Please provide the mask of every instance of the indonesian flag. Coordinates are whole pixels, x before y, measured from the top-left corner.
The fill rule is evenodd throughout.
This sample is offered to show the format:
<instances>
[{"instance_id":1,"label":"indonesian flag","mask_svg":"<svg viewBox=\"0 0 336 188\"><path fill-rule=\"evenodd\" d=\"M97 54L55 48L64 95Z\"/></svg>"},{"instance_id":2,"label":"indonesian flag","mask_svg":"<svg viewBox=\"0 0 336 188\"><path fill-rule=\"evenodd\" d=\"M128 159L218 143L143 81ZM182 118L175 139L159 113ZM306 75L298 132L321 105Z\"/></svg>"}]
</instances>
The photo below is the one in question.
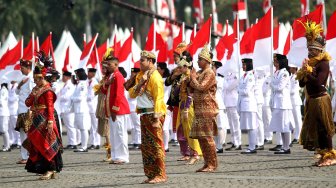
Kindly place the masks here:
<instances>
[{"instance_id":1,"label":"indonesian flag","mask_svg":"<svg viewBox=\"0 0 336 188\"><path fill-rule=\"evenodd\" d=\"M272 7L265 15L264 17L259 20L259 22L252 27L246 31L241 41L240 45L241 54L242 56L251 58L252 56L254 67L261 67L266 65L270 65L273 59L272 48L272 20L273 22L272 15Z\"/></svg>"},{"instance_id":2,"label":"indonesian flag","mask_svg":"<svg viewBox=\"0 0 336 188\"><path fill-rule=\"evenodd\" d=\"M287 35L286 41L284 47L283 51L283 55L287 55L289 51L291 46L292 36L292 30L290 30Z\"/></svg>"},{"instance_id":3,"label":"indonesian flag","mask_svg":"<svg viewBox=\"0 0 336 188\"><path fill-rule=\"evenodd\" d=\"M37 52L37 40L34 40L34 34L33 32L32 37L29 42L27 46L25 47L23 52L23 56L22 58L26 60L33 60L33 57L36 50Z\"/></svg>"},{"instance_id":4,"label":"indonesian flag","mask_svg":"<svg viewBox=\"0 0 336 188\"><path fill-rule=\"evenodd\" d=\"M148 33L147 38L146 44L144 49L148 51L153 51L157 54L157 62L166 62L168 59L168 49L166 41L165 42L160 33L155 32L153 31L157 30L155 28L155 21L151 26ZM155 50L154 51L154 46L155 46ZM154 34L155 33L155 37ZM158 54L157 52L158 50Z\"/></svg>"},{"instance_id":5,"label":"indonesian flag","mask_svg":"<svg viewBox=\"0 0 336 188\"><path fill-rule=\"evenodd\" d=\"M301 4L301 17L303 17L305 15L309 14L309 0L300 0Z\"/></svg>"},{"instance_id":6,"label":"indonesian flag","mask_svg":"<svg viewBox=\"0 0 336 188\"><path fill-rule=\"evenodd\" d=\"M0 62L0 70L4 69L15 70L20 70L19 60L22 58L23 54L23 39L21 39L14 48L13 48L9 50L1 57Z\"/></svg>"},{"instance_id":7,"label":"indonesian flag","mask_svg":"<svg viewBox=\"0 0 336 188\"><path fill-rule=\"evenodd\" d=\"M282 23L281 23L274 27L273 32L273 45L274 53L284 54L284 48L288 34L288 32L284 24Z\"/></svg>"},{"instance_id":8,"label":"indonesian flag","mask_svg":"<svg viewBox=\"0 0 336 188\"><path fill-rule=\"evenodd\" d=\"M196 21L198 25L202 25L203 21L204 21L203 6L203 0L193 0L194 13L193 15L196 19Z\"/></svg>"},{"instance_id":9,"label":"indonesian flag","mask_svg":"<svg viewBox=\"0 0 336 188\"><path fill-rule=\"evenodd\" d=\"M91 41L86 44L80 57L80 64L74 69L83 68L85 69L90 57L96 42L98 36L98 32L92 40L91 38Z\"/></svg>"},{"instance_id":10,"label":"indonesian flag","mask_svg":"<svg viewBox=\"0 0 336 188\"><path fill-rule=\"evenodd\" d=\"M316 10L305 16L294 20L293 25L293 41L289 52L287 56L288 56L289 63L297 65L299 67L301 67L303 61L308 55L307 42L305 36L306 31L305 30L304 26L301 24L310 20L317 23L321 23L322 19L322 6L318 6ZM302 23L299 22L301 21Z\"/></svg>"},{"instance_id":11,"label":"indonesian flag","mask_svg":"<svg viewBox=\"0 0 336 188\"><path fill-rule=\"evenodd\" d=\"M335 61L336 59L336 47L335 49L336 43L336 11L334 11L334 12L331 16L329 20L327 33L326 36L326 51L331 55L333 60Z\"/></svg>"},{"instance_id":12,"label":"indonesian flag","mask_svg":"<svg viewBox=\"0 0 336 188\"><path fill-rule=\"evenodd\" d=\"M224 64L225 64L226 60L225 54L227 56L228 48L232 48L233 44L236 41L232 40L229 36L228 29L228 21L226 21L226 34L221 38L220 39L217 44L215 48L216 52L216 59Z\"/></svg>"},{"instance_id":13,"label":"indonesian flag","mask_svg":"<svg viewBox=\"0 0 336 188\"><path fill-rule=\"evenodd\" d=\"M211 15L208 19L196 34L194 38L190 43L189 47L189 51L192 56L198 55L197 51L200 51L205 45L210 43L211 31L212 17Z\"/></svg>"},{"instance_id":14,"label":"indonesian flag","mask_svg":"<svg viewBox=\"0 0 336 188\"><path fill-rule=\"evenodd\" d=\"M267 13L268 11L271 7L271 0L263 0L263 5L262 3L264 13Z\"/></svg>"},{"instance_id":15,"label":"indonesian flag","mask_svg":"<svg viewBox=\"0 0 336 188\"><path fill-rule=\"evenodd\" d=\"M40 50L44 52L47 56L51 56L54 61L53 67L55 68L55 64L56 64L54 56L54 51L52 41L52 32L50 32L50 33L46 39L45 40L40 47Z\"/></svg>"},{"instance_id":16,"label":"indonesian flag","mask_svg":"<svg viewBox=\"0 0 336 188\"><path fill-rule=\"evenodd\" d=\"M117 57L118 57L119 54L121 49L121 40L118 40L117 33L115 33L113 41L115 42L113 42L114 56Z\"/></svg>"},{"instance_id":17,"label":"indonesian flag","mask_svg":"<svg viewBox=\"0 0 336 188\"><path fill-rule=\"evenodd\" d=\"M63 72L68 71L66 72L71 72L72 70L72 68L70 64L69 58L70 54L69 56L70 52L70 46L68 46L66 52L64 63L64 65L62 69Z\"/></svg>"},{"instance_id":18,"label":"indonesian flag","mask_svg":"<svg viewBox=\"0 0 336 188\"><path fill-rule=\"evenodd\" d=\"M174 65L174 56L173 58L174 51L178 45L179 44L182 42L183 42L184 30L184 25L183 23L180 27L178 35L173 39L173 44L172 48L169 52L169 63L170 65Z\"/></svg>"},{"instance_id":19,"label":"indonesian flag","mask_svg":"<svg viewBox=\"0 0 336 188\"><path fill-rule=\"evenodd\" d=\"M133 68L132 53L132 48L133 34L133 30L131 30L130 36L127 38L123 44L123 45L120 50L119 57L118 55L119 63L119 67L123 67L127 73L127 77L130 77L131 71L132 66Z\"/></svg>"},{"instance_id":20,"label":"indonesian flag","mask_svg":"<svg viewBox=\"0 0 336 188\"><path fill-rule=\"evenodd\" d=\"M99 63L100 62L103 60L103 57L105 53L108 48L108 40L107 40L100 46L99 46L97 50L98 50Z\"/></svg>"}]
</instances>

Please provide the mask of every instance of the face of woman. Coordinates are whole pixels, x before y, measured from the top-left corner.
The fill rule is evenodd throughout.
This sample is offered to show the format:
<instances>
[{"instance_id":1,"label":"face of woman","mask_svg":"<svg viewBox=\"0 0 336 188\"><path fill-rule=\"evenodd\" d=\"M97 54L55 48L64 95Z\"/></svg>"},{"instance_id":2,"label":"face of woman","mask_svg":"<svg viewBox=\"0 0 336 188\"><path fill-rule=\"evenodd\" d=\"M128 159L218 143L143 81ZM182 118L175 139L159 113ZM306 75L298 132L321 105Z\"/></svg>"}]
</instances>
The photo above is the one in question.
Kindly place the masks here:
<instances>
[{"instance_id":1,"label":"face of woman","mask_svg":"<svg viewBox=\"0 0 336 188\"><path fill-rule=\"evenodd\" d=\"M277 60L275 59L273 63L276 70L279 70L279 64Z\"/></svg>"},{"instance_id":2,"label":"face of woman","mask_svg":"<svg viewBox=\"0 0 336 188\"><path fill-rule=\"evenodd\" d=\"M246 70L247 66L246 68L246 63L243 63L242 66L243 71L247 71Z\"/></svg>"},{"instance_id":3,"label":"face of woman","mask_svg":"<svg viewBox=\"0 0 336 188\"><path fill-rule=\"evenodd\" d=\"M39 87L44 85L44 81L45 81L43 77L41 76L35 76L34 74L34 83L37 84L35 85Z\"/></svg>"},{"instance_id":4,"label":"face of woman","mask_svg":"<svg viewBox=\"0 0 336 188\"><path fill-rule=\"evenodd\" d=\"M157 71L159 72L162 77L164 73L164 70L159 67L157 67Z\"/></svg>"}]
</instances>

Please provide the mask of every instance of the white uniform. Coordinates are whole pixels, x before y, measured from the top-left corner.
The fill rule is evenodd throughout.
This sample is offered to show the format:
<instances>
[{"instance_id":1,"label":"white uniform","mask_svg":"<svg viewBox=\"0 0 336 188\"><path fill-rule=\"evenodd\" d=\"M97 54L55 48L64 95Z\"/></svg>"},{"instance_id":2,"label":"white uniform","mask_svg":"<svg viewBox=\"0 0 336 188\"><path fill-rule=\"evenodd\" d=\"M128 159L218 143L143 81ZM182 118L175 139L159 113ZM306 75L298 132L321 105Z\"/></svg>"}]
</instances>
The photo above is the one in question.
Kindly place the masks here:
<instances>
[{"instance_id":1,"label":"white uniform","mask_svg":"<svg viewBox=\"0 0 336 188\"><path fill-rule=\"evenodd\" d=\"M66 126L67 130L67 144L70 145L77 145L77 131L74 124L74 116L73 105L71 99L73 95L75 88L76 87L72 84L71 80L68 80L64 85L60 91L59 93L60 105L60 114L64 124Z\"/></svg>"},{"instance_id":2,"label":"white uniform","mask_svg":"<svg viewBox=\"0 0 336 188\"><path fill-rule=\"evenodd\" d=\"M249 150L254 150L257 143L257 130L258 126L257 119L257 101L255 97L254 91L255 83L255 77L253 71L254 70L248 71L242 76L240 80L238 90L238 111L240 115L240 124L242 131L243 129L248 130L249 138Z\"/></svg>"},{"instance_id":3,"label":"white uniform","mask_svg":"<svg viewBox=\"0 0 336 188\"><path fill-rule=\"evenodd\" d=\"M262 109L263 112L262 115L264 127L264 138L268 141L272 140L273 134L273 132L269 130L269 127L271 119L271 110L270 106L271 94L271 77L269 76L265 78L262 88L263 95L264 101Z\"/></svg>"},{"instance_id":4,"label":"white uniform","mask_svg":"<svg viewBox=\"0 0 336 188\"><path fill-rule=\"evenodd\" d=\"M290 95L290 77L288 72L284 67L283 69L276 71L273 77L271 87L272 85L272 96L271 100L272 116L270 124L270 130L274 131L281 134L283 143L283 149L289 149L290 135L291 131L294 127L294 123L292 111L292 107Z\"/></svg>"},{"instance_id":5,"label":"white uniform","mask_svg":"<svg viewBox=\"0 0 336 188\"><path fill-rule=\"evenodd\" d=\"M54 104L54 108L57 113L58 117L57 116L58 120L62 119L61 118L60 110L61 111L60 107L61 109L60 105L60 101L59 97L57 97L55 102ZM61 88L58 82L53 82L51 85L52 89L56 95L57 96L59 96L59 91L60 93ZM59 127L60 129L60 135L62 136L62 121L60 121L59 120L60 127Z\"/></svg>"},{"instance_id":6,"label":"white uniform","mask_svg":"<svg viewBox=\"0 0 336 188\"><path fill-rule=\"evenodd\" d=\"M264 126L262 116L262 107L264 102L262 89L264 80L265 80L264 73L264 71L261 71L257 70L255 76L255 83L254 92L257 102L257 121L258 125L257 134L257 145L260 146L264 145Z\"/></svg>"},{"instance_id":7,"label":"white uniform","mask_svg":"<svg viewBox=\"0 0 336 188\"><path fill-rule=\"evenodd\" d=\"M224 94L225 92L224 87L224 83L225 81L223 76L216 76L217 85L216 96L216 100L218 105L219 111L219 112L217 116L217 120L218 136L215 137L216 147L218 149L223 149L223 144L225 143L228 121L227 113L226 112L226 108L224 102Z\"/></svg>"},{"instance_id":8,"label":"white uniform","mask_svg":"<svg viewBox=\"0 0 336 188\"><path fill-rule=\"evenodd\" d=\"M302 119L301 110L302 100L300 96L300 88L298 80L296 80L296 75L291 75L290 84L291 82L290 96L291 94L292 109L295 125L294 133L293 136L295 137L293 138L298 140L299 138L302 126Z\"/></svg>"},{"instance_id":9,"label":"white uniform","mask_svg":"<svg viewBox=\"0 0 336 188\"><path fill-rule=\"evenodd\" d=\"M75 90L71 98L73 105L75 116L75 127L80 130L81 134L81 141L82 149L87 149L88 137L88 130L90 130L90 123L89 110L87 100L88 91L87 88L87 84L86 80L80 80L77 85L76 84Z\"/></svg>"},{"instance_id":10,"label":"white uniform","mask_svg":"<svg viewBox=\"0 0 336 188\"><path fill-rule=\"evenodd\" d=\"M33 72L30 72L28 75L23 78L23 80L29 79L21 86L20 90L19 88L16 88L16 93L19 97L18 106L18 115L29 112L28 111L28 107L25 105L25 101L31 92L33 88L35 85L33 79ZM28 154L27 150L23 147L21 147L21 156L23 160L27 160L28 158ZM27 138L27 136L23 128L20 128L20 138L22 142Z\"/></svg>"},{"instance_id":11,"label":"white uniform","mask_svg":"<svg viewBox=\"0 0 336 188\"><path fill-rule=\"evenodd\" d=\"M9 120L9 131L10 143L13 144L21 145L20 134L19 132L15 131L16 124L17 120L18 106L18 100L19 100L18 96L15 92L17 85L16 83L9 85L8 96L8 106L10 115Z\"/></svg>"},{"instance_id":12,"label":"white uniform","mask_svg":"<svg viewBox=\"0 0 336 188\"><path fill-rule=\"evenodd\" d=\"M231 138L232 143L236 146L240 146L241 144L241 132L239 120L239 116L237 111L238 93L237 89L238 87L239 81L235 73L229 73L225 76L224 89L224 102L227 112L228 119L230 128Z\"/></svg>"},{"instance_id":13,"label":"white uniform","mask_svg":"<svg viewBox=\"0 0 336 188\"><path fill-rule=\"evenodd\" d=\"M169 129L172 129L173 119L173 112L172 112L169 110L168 109L165 118L165 120L163 126L163 131L164 147L166 151L169 147L169 138L170 140L169 133ZM165 86L164 84L164 98L165 104L166 104L169 98L169 97L171 90L171 86ZM165 83L166 78L163 78Z\"/></svg>"},{"instance_id":14,"label":"white uniform","mask_svg":"<svg viewBox=\"0 0 336 188\"><path fill-rule=\"evenodd\" d=\"M131 144L141 144L141 136L140 119L140 115L137 114L136 111L137 100L134 98L132 98L130 97L128 92L125 92L125 96L128 101L129 106L130 110L130 119L132 139Z\"/></svg>"},{"instance_id":15,"label":"white uniform","mask_svg":"<svg viewBox=\"0 0 336 188\"><path fill-rule=\"evenodd\" d=\"M8 91L6 87L2 87L0 91L0 133L4 134L3 135L4 150L5 149L10 149L10 145L9 132L8 133L9 127L8 128L9 121L9 117L10 115L8 105Z\"/></svg>"},{"instance_id":16,"label":"white uniform","mask_svg":"<svg viewBox=\"0 0 336 188\"><path fill-rule=\"evenodd\" d=\"M88 90L87 101L89 109L91 123L90 136L90 141L91 145L96 146L100 146L101 138L97 131L98 127L98 120L95 113L96 113L96 111L98 100L98 95L97 97L94 93L93 87L98 84L97 80L94 78L90 79L92 80L88 80Z\"/></svg>"}]
</instances>

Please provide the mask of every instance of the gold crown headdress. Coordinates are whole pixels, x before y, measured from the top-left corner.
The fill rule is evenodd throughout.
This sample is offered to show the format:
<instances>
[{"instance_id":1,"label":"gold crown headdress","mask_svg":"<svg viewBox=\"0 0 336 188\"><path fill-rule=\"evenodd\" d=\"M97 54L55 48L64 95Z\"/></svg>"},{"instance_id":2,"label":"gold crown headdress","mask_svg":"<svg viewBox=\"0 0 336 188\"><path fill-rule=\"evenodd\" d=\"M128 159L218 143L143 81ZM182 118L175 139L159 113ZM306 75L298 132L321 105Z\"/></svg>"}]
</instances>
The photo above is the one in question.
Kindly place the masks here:
<instances>
[{"instance_id":1,"label":"gold crown headdress","mask_svg":"<svg viewBox=\"0 0 336 188\"><path fill-rule=\"evenodd\" d=\"M314 48L320 50L324 50L325 46L324 38L320 35L323 31L323 29L320 24L316 24L318 23L312 21L308 21L305 23L303 23L300 21L303 25L306 31L305 38L306 36L307 42L307 47L310 48Z\"/></svg>"},{"instance_id":2,"label":"gold crown headdress","mask_svg":"<svg viewBox=\"0 0 336 188\"><path fill-rule=\"evenodd\" d=\"M184 41L182 42L181 43L177 45L176 49L174 51L176 54L181 55L186 49L187 51L188 46Z\"/></svg>"},{"instance_id":3,"label":"gold crown headdress","mask_svg":"<svg viewBox=\"0 0 336 188\"><path fill-rule=\"evenodd\" d=\"M149 51L144 50L144 51L141 52L140 56L143 56L150 59L156 59L156 57L154 53Z\"/></svg>"},{"instance_id":4,"label":"gold crown headdress","mask_svg":"<svg viewBox=\"0 0 336 188\"><path fill-rule=\"evenodd\" d=\"M199 58L203 58L204 59L210 63L212 63L212 60L209 49L208 50L207 44L206 44L201 51L199 55Z\"/></svg>"},{"instance_id":5,"label":"gold crown headdress","mask_svg":"<svg viewBox=\"0 0 336 188\"><path fill-rule=\"evenodd\" d=\"M106 61L107 61L111 60L114 56L114 49L111 47L107 49L103 57L103 62Z\"/></svg>"},{"instance_id":6,"label":"gold crown headdress","mask_svg":"<svg viewBox=\"0 0 336 188\"><path fill-rule=\"evenodd\" d=\"M183 66L191 67L192 65L192 61L188 62L187 59L187 57L186 56L181 56L180 61L179 60L178 65L182 67Z\"/></svg>"}]
</instances>

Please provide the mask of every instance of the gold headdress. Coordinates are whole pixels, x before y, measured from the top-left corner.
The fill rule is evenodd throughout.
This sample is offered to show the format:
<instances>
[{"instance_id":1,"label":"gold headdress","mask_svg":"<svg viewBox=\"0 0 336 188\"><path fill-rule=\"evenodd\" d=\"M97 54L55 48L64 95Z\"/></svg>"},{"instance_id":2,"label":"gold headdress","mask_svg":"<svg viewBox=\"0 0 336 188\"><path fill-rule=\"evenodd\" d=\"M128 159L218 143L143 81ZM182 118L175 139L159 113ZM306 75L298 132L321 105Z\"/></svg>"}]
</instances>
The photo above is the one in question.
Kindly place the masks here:
<instances>
[{"instance_id":1,"label":"gold headdress","mask_svg":"<svg viewBox=\"0 0 336 188\"><path fill-rule=\"evenodd\" d=\"M323 31L323 29L320 24L315 23L317 22L310 21L305 22L307 23L302 23L306 31L305 38L306 36L307 42L307 47L310 48L314 48L320 50L324 50L325 46L325 41L321 34Z\"/></svg>"},{"instance_id":2,"label":"gold headdress","mask_svg":"<svg viewBox=\"0 0 336 188\"><path fill-rule=\"evenodd\" d=\"M174 53L179 54L177 55L181 55L188 47L188 46L185 42L181 42L183 43L178 44L175 50L174 49Z\"/></svg>"},{"instance_id":3,"label":"gold headdress","mask_svg":"<svg viewBox=\"0 0 336 188\"><path fill-rule=\"evenodd\" d=\"M150 59L156 59L156 57L154 53L149 51L144 50L144 51L141 52L140 56L143 56Z\"/></svg>"},{"instance_id":4,"label":"gold headdress","mask_svg":"<svg viewBox=\"0 0 336 188\"><path fill-rule=\"evenodd\" d=\"M182 66L180 67L184 66L191 67L192 65L192 61L188 62L187 59L187 57L185 56L181 56L179 63L178 61L178 66Z\"/></svg>"},{"instance_id":5,"label":"gold headdress","mask_svg":"<svg viewBox=\"0 0 336 188\"><path fill-rule=\"evenodd\" d=\"M207 43L203 48L199 55L199 58L203 58L204 59L210 63L212 63L212 60L209 49L208 50Z\"/></svg>"},{"instance_id":6,"label":"gold headdress","mask_svg":"<svg viewBox=\"0 0 336 188\"><path fill-rule=\"evenodd\" d=\"M107 49L103 57L103 62L106 61L113 59L111 58L114 57L114 49L111 47Z\"/></svg>"}]
</instances>

